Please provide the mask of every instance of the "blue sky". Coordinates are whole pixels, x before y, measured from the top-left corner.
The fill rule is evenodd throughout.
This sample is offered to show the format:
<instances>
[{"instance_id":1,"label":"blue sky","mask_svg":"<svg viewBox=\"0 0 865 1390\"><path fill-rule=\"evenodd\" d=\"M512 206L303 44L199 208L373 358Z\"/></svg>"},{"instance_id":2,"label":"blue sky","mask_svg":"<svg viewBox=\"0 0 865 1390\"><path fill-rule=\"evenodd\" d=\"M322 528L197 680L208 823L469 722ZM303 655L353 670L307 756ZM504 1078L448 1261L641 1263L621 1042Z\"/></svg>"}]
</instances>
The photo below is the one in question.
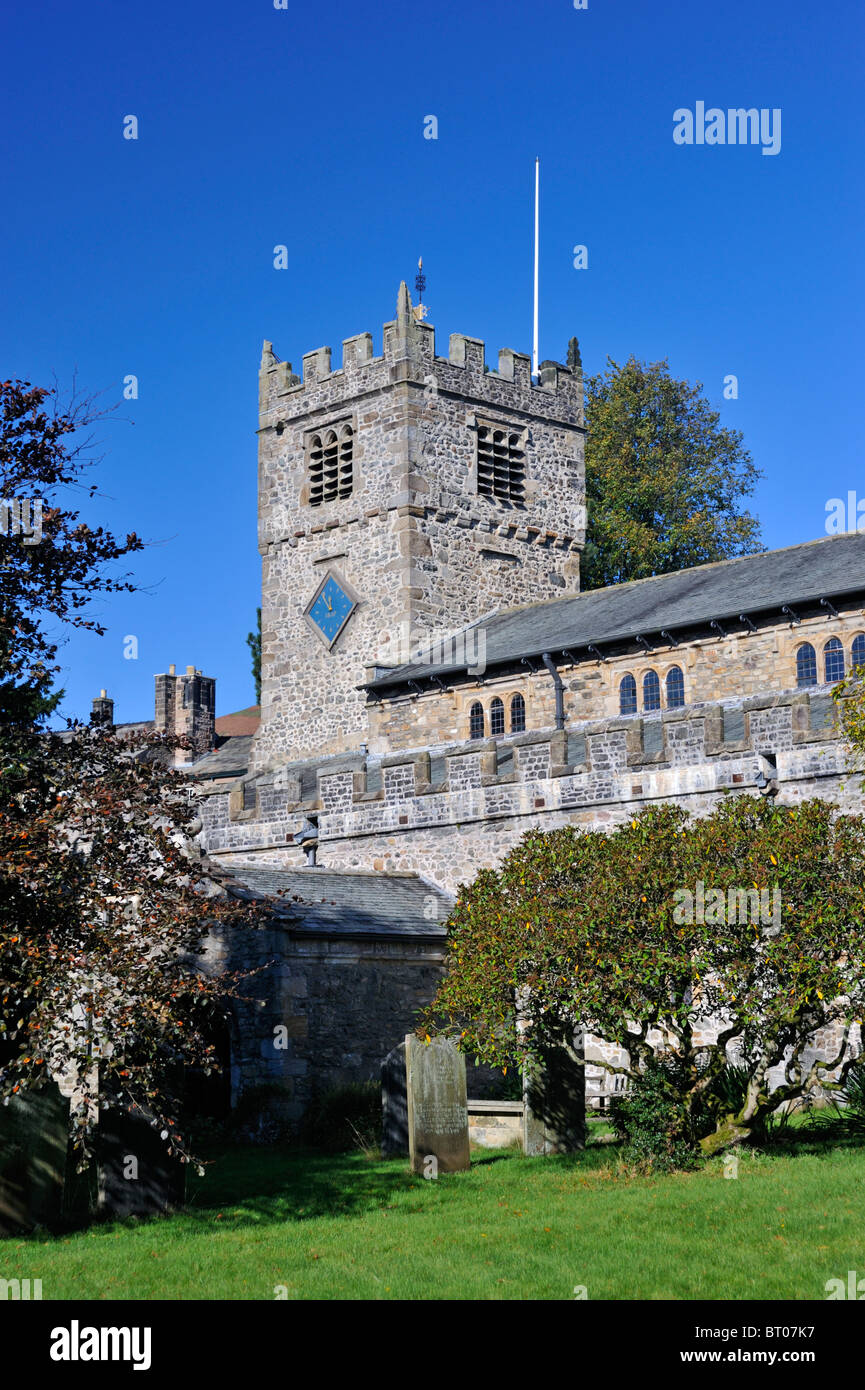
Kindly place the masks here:
<instances>
[{"instance_id":1,"label":"blue sky","mask_svg":"<svg viewBox=\"0 0 865 1390\"><path fill-rule=\"evenodd\" d=\"M500 346L530 351L533 159L542 158L540 357L563 358L570 335L579 335L586 371L600 371L608 357L668 358L675 375L700 381L727 424L740 428L764 477L754 503L772 548L823 535L827 499L865 490L862 462L863 218L861 90L865 29L861 4L732 0L715 6L639 0L525 0L298 4L277 11L272 0L150 0L143 6L49 1L5 13L0 48L5 214L0 221L0 359L3 375L100 391L106 404L121 401L123 377L137 375L140 394L101 426L100 498L86 514L120 534L134 529L153 544L132 562L142 593L98 602L107 636L75 635L62 649L66 712L84 717L102 685L116 698L119 720L152 715L152 673L192 663L216 678L218 714L253 702L246 634L253 625L261 578L256 539L257 374L263 337L299 369L302 353L351 335L370 330L380 352L382 323L393 316L399 279L412 280L422 253L440 353L452 331L484 338L491 366ZM672 141L674 110L714 106L782 109L781 153L765 157L758 146L678 146ZM123 139L123 117L137 115L139 139ZM738 376L739 399L722 399L726 375ZM274 245L288 246L288 269L273 269ZM588 269L573 269L574 245L588 246ZM438 139L424 140L424 116L438 117ZM124 637L138 637L138 660L124 660Z\"/></svg>"}]
</instances>

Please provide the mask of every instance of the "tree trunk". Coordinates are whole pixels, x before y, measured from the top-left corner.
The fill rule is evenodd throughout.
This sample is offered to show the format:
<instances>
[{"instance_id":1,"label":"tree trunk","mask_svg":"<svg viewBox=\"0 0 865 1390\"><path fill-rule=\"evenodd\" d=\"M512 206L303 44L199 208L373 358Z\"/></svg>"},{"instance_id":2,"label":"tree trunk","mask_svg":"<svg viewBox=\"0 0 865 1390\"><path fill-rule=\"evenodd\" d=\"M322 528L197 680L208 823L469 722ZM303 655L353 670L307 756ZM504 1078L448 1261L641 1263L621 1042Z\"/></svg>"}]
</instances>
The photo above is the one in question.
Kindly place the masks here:
<instances>
[{"instance_id":1,"label":"tree trunk","mask_svg":"<svg viewBox=\"0 0 865 1390\"><path fill-rule=\"evenodd\" d=\"M700 1148L705 1156L710 1157L725 1149L740 1144L750 1138L753 1131L753 1121L741 1121L738 1116L729 1115L719 1122L716 1131L700 1140Z\"/></svg>"}]
</instances>

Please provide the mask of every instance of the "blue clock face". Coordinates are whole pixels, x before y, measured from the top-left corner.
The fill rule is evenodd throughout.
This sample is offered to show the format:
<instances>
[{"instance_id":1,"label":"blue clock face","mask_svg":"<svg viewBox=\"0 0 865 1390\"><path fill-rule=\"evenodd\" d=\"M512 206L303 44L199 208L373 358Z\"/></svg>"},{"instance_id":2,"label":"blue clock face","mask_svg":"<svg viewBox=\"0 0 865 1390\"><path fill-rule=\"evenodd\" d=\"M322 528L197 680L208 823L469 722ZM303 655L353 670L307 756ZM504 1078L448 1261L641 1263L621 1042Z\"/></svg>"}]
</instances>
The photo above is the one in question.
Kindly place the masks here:
<instances>
[{"instance_id":1,"label":"blue clock face","mask_svg":"<svg viewBox=\"0 0 865 1390\"><path fill-rule=\"evenodd\" d=\"M332 644L356 606L354 602L344 591L331 574L327 579L321 591L308 611L308 615L329 644Z\"/></svg>"}]
</instances>

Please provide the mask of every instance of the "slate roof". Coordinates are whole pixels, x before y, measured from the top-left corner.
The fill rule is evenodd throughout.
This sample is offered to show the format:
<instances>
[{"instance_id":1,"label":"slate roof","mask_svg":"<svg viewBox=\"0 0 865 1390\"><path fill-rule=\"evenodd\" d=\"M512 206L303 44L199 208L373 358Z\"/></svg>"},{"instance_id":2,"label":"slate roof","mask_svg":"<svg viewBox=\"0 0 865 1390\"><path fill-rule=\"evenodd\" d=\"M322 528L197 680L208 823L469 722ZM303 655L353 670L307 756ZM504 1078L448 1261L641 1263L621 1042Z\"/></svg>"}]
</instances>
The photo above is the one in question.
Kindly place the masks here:
<instances>
[{"instance_id":1,"label":"slate roof","mask_svg":"<svg viewBox=\"0 0 865 1390\"><path fill-rule=\"evenodd\" d=\"M738 625L741 612L753 617L788 605L792 608L865 591L865 533L851 533L725 561L503 611L470 626L485 630L486 667L520 661L520 657L583 647L593 644L632 643L636 636L697 627L713 619ZM457 674L465 670L465 665L414 662L380 672L365 688L374 692L433 675Z\"/></svg>"},{"instance_id":2,"label":"slate roof","mask_svg":"<svg viewBox=\"0 0 865 1390\"><path fill-rule=\"evenodd\" d=\"M292 869L231 865L231 876L258 894L274 897L281 893L303 901L287 901L286 905L294 919L290 927L299 934L384 937L411 937L443 940L446 936L445 923L453 902L447 895L414 874L339 870L317 867Z\"/></svg>"},{"instance_id":3,"label":"slate roof","mask_svg":"<svg viewBox=\"0 0 865 1390\"><path fill-rule=\"evenodd\" d=\"M186 769L195 778L211 779L243 776L248 769L253 734L231 736L224 739L216 750L205 755Z\"/></svg>"}]
</instances>

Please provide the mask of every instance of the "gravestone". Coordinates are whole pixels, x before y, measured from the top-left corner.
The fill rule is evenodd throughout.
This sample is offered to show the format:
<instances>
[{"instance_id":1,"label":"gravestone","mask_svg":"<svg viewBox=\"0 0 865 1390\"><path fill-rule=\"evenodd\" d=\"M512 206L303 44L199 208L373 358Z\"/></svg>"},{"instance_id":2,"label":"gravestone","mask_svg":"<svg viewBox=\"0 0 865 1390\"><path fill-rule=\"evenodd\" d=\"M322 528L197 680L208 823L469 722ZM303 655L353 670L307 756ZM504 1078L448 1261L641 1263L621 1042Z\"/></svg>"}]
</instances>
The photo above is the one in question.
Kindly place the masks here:
<instances>
[{"instance_id":1,"label":"gravestone","mask_svg":"<svg viewBox=\"0 0 865 1390\"><path fill-rule=\"evenodd\" d=\"M586 1146L584 1042L582 1032L577 1032L571 1045L559 1042L544 1048L539 1059L525 1071L524 1090L523 1146L527 1155L577 1152Z\"/></svg>"},{"instance_id":2,"label":"gravestone","mask_svg":"<svg viewBox=\"0 0 865 1390\"><path fill-rule=\"evenodd\" d=\"M143 1216L181 1205L185 1196L186 1166L175 1156L170 1156L157 1128L153 1126L145 1115L111 1108L100 1114L96 1146L98 1177L98 1208L101 1215L119 1218L135 1215Z\"/></svg>"},{"instance_id":3,"label":"gravestone","mask_svg":"<svg viewBox=\"0 0 865 1390\"><path fill-rule=\"evenodd\" d=\"M425 1042L412 1035L406 1035L405 1044L409 1150L412 1168L417 1173L428 1171L426 1162L431 1156L436 1159L439 1173L469 1169L470 1163L465 1058L449 1041L440 1038Z\"/></svg>"},{"instance_id":4,"label":"gravestone","mask_svg":"<svg viewBox=\"0 0 865 1390\"><path fill-rule=\"evenodd\" d=\"M7 1235L38 1226L56 1226L62 1216L67 1155L69 1103L54 1082L40 1088L11 1097L8 1104L0 1106L0 1235Z\"/></svg>"},{"instance_id":5,"label":"gravestone","mask_svg":"<svg viewBox=\"0 0 865 1390\"><path fill-rule=\"evenodd\" d=\"M405 1156L409 1154L409 1141L406 1072L406 1043L401 1043L388 1054L381 1066L382 1092L382 1157Z\"/></svg>"}]
</instances>

